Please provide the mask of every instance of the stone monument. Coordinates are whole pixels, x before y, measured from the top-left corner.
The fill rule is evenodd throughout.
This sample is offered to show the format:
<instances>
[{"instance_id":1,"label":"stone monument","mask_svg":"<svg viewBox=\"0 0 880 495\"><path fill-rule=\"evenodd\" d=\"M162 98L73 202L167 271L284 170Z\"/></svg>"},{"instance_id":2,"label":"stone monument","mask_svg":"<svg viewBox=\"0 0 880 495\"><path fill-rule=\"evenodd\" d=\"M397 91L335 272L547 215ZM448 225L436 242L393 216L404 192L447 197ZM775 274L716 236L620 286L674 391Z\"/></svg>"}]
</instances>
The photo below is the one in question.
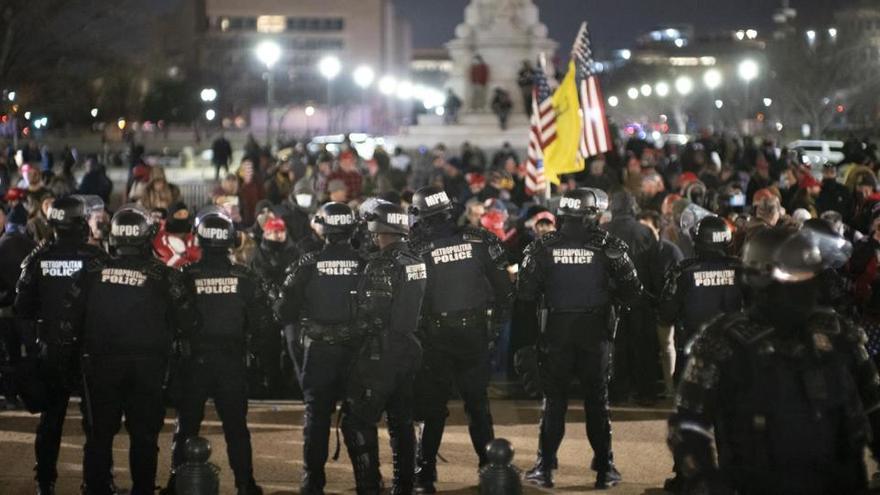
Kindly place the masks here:
<instances>
[{"instance_id":1,"label":"stone monument","mask_svg":"<svg viewBox=\"0 0 880 495\"><path fill-rule=\"evenodd\" d=\"M538 10L531 0L471 0L465 11L465 20L456 27L456 38L446 45L453 63L453 71L448 85L465 101L464 110L471 109L470 68L476 55L481 56L489 67L490 73L488 88L490 95L496 86L505 89L514 100L514 113L524 113L517 80L523 61L530 61L534 66L541 54L545 54L550 61L558 45L547 37L547 27L539 21Z\"/></svg>"},{"instance_id":2,"label":"stone monument","mask_svg":"<svg viewBox=\"0 0 880 495\"><path fill-rule=\"evenodd\" d=\"M454 39L446 44L454 67L446 86L452 89L463 101L457 125L443 125L443 118L432 115L421 115L418 124L410 127L396 140L404 146L432 145L440 141L450 146L458 146L466 140L487 148L497 148L507 141L517 148L523 149L527 146L528 122L517 81L519 72L524 61L530 61L534 67L542 54L551 61L558 44L549 39L547 27L540 22L537 8L532 0L471 0L465 11L464 22L457 26ZM488 104L480 110L472 111L471 67L478 54L490 68L486 100L490 101L495 88L501 87L510 94L514 106L507 131L502 131Z\"/></svg>"}]
</instances>

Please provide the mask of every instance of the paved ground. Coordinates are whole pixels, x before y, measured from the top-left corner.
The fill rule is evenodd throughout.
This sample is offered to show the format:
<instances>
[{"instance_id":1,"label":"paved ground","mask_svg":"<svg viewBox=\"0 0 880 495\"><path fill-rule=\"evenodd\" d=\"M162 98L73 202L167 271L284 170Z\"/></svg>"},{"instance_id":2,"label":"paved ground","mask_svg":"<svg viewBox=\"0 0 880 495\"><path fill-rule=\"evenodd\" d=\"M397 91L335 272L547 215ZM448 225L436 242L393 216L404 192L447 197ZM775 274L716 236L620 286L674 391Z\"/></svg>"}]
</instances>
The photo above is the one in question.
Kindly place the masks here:
<instances>
[{"instance_id":1,"label":"paved ground","mask_svg":"<svg viewBox=\"0 0 880 495\"><path fill-rule=\"evenodd\" d=\"M613 411L614 444L617 463L626 481L609 493L622 494L663 494L658 488L669 471L671 460L665 445L665 421L668 411L620 408ZM254 444L256 477L268 494L295 494L297 490L301 466L301 430L302 406L293 404L253 404L249 418ZM0 494L13 495L33 493L32 474L32 447L35 417L19 410L0 414ZM477 494L476 460L471 448L461 404L452 404L452 414L441 451L448 463L439 465L440 492L450 494ZM593 473L587 469L591 456L583 426L583 409L573 404L569 413L568 436L562 446L556 490L526 489L527 494L554 493L576 494L592 492ZM517 449L515 464L522 469L530 467L537 444L538 403L526 401L495 401L492 406L496 424L496 435L510 440ZM59 494L77 494L81 476L81 446L83 442L78 406L72 405L65 430L59 467ZM213 461L222 468L222 493L232 493L232 485L220 423L210 406L203 432L213 443ZM351 469L344 451L340 461L328 464L328 493L354 493ZM127 439L123 432L115 443L116 473L119 486L129 486L127 466ZM173 417L169 415L160 443L160 483L167 479ZM385 478L391 477L386 433L382 429L382 468Z\"/></svg>"}]
</instances>

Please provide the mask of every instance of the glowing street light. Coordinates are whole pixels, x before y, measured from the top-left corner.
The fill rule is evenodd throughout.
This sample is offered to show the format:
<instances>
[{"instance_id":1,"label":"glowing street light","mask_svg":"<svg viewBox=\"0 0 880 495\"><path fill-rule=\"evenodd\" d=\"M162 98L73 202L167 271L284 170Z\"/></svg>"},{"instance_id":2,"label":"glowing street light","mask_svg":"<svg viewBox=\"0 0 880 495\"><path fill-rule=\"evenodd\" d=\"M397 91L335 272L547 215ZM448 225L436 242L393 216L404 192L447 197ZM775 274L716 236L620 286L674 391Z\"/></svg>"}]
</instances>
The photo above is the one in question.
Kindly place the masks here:
<instances>
[{"instance_id":1,"label":"glowing street light","mask_svg":"<svg viewBox=\"0 0 880 495\"><path fill-rule=\"evenodd\" d=\"M817 35L816 31L811 29L811 30L806 31L805 36L806 34L807 42L811 45L813 45L816 41Z\"/></svg>"},{"instance_id":2,"label":"glowing street light","mask_svg":"<svg viewBox=\"0 0 880 495\"><path fill-rule=\"evenodd\" d=\"M306 117L313 117L316 111L314 106L309 105L305 107L304 112L304 113Z\"/></svg>"},{"instance_id":3,"label":"glowing street light","mask_svg":"<svg viewBox=\"0 0 880 495\"><path fill-rule=\"evenodd\" d=\"M356 85L363 89L368 88L374 82L375 78L375 73L371 67L364 65L360 65L362 66L357 67L353 73L353 78Z\"/></svg>"},{"instance_id":4,"label":"glowing street light","mask_svg":"<svg viewBox=\"0 0 880 495\"><path fill-rule=\"evenodd\" d=\"M763 102L764 106L769 108L772 105L773 101L771 98L765 98L767 97L763 98Z\"/></svg>"},{"instance_id":5,"label":"glowing street light","mask_svg":"<svg viewBox=\"0 0 880 495\"><path fill-rule=\"evenodd\" d=\"M384 76L379 80L378 84L379 90L382 94L387 95L393 94L396 90L398 84L395 78L391 76Z\"/></svg>"},{"instance_id":6,"label":"glowing street light","mask_svg":"<svg viewBox=\"0 0 880 495\"><path fill-rule=\"evenodd\" d=\"M127 122L125 118L119 118L117 121L117 126L120 130L124 130L127 124Z\"/></svg>"},{"instance_id":7,"label":"glowing street light","mask_svg":"<svg viewBox=\"0 0 880 495\"><path fill-rule=\"evenodd\" d=\"M643 96L648 97L652 95L653 89L650 84L643 84L640 89L640 92Z\"/></svg>"},{"instance_id":8,"label":"glowing street light","mask_svg":"<svg viewBox=\"0 0 880 495\"><path fill-rule=\"evenodd\" d=\"M739 77L748 83L757 78L760 72L760 68L757 62L751 59L746 59L741 62L738 66L738 70L737 70Z\"/></svg>"},{"instance_id":9,"label":"glowing street light","mask_svg":"<svg viewBox=\"0 0 880 495\"><path fill-rule=\"evenodd\" d=\"M655 86L655 92L659 98L665 98L670 92L670 87L668 83L664 81L659 81Z\"/></svg>"},{"instance_id":10,"label":"glowing street light","mask_svg":"<svg viewBox=\"0 0 880 495\"><path fill-rule=\"evenodd\" d=\"M722 73L717 69L709 69L704 73L703 77L703 81L706 86L709 90L713 91L719 87L722 83L723 79Z\"/></svg>"},{"instance_id":11,"label":"glowing street light","mask_svg":"<svg viewBox=\"0 0 880 495\"><path fill-rule=\"evenodd\" d=\"M90 114L92 118L97 118L99 112L98 108L93 108L90 110Z\"/></svg>"},{"instance_id":12,"label":"glowing street light","mask_svg":"<svg viewBox=\"0 0 880 495\"><path fill-rule=\"evenodd\" d=\"M10 91L7 93L7 97L10 102L14 102L16 97L16 92L14 91Z\"/></svg>"},{"instance_id":13,"label":"glowing street light","mask_svg":"<svg viewBox=\"0 0 880 495\"><path fill-rule=\"evenodd\" d=\"M723 108L724 104L724 103L722 100L718 99L714 102L715 107L720 110L721 109Z\"/></svg>"},{"instance_id":14,"label":"glowing street light","mask_svg":"<svg viewBox=\"0 0 880 495\"><path fill-rule=\"evenodd\" d=\"M402 81L397 85L396 94L397 98L403 100L408 100L413 98L414 94L414 88L413 84L409 81Z\"/></svg>"},{"instance_id":15,"label":"glowing street light","mask_svg":"<svg viewBox=\"0 0 880 495\"><path fill-rule=\"evenodd\" d=\"M200 93L200 97L203 102L211 102L215 101L218 95L217 91L212 88L203 88Z\"/></svg>"},{"instance_id":16,"label":"glowing street light","mask_svg":"<svg viewBox=\"0 0 880 495\"><path fill-rule=\"evenodd\" d=\"M637 99L639 96L639 91L636 87L632 87L628 89L627 94L628 97L633 100Z\"/></svg>"},{"instance_id":17,"label":"glowing street light","mask_svg":"<svg viewBox=\"0 0 880 495\"><path fill-rule=\"evenodd\" d=\"M282 48L277 42L270 40L266 40L261 42L256 46L255 51L256 56L266 67L267 94L266 121L266 144L271 147L272 139L271 140L272 117L274 93L274 79L272 69L277 62L281 59L282 53ZM209 91L205 96L212 96Z\"/></svg>"},{"instance_id":18,"label":"glowing street light","mask_svg":"<svg viewBox=\"0 0 880 495\"><path fill-rule=\"evenodd\" d=\"M208 109L207 111L206 109L205 116L206 120L210 121L214 120L216 116L216 112L212 109Z\"/></svg>"},{"instance_id":19,"label":"glowing street light","mask_svg":"<svg viewBox=\"0 0 880 495\"><path fill-rule=\"evenodd\" d=\"M276 41L266 40L258 44L255 49L256 56L267 68L269 70L280 60L282 53L281 47Z\"/></svg>"},{"instance_id":20,"label":"glowing street light","mask_svg":"<svg viewBox=\"0 0 880 495\"><path fill-rule=\"evenodd\" d=\"M676 91L683 96L687 96L693 91L694 87L693 79L687 76L681 76L675 80L675 85Z\"/></svg>"},{"instance_id":21,"label":"glowing street light","mask_svg":"<svg viewBox=\"0 0 880 495\"><path fill-rule=\"evenodd\" d=\"M833 40L837 38L838 32L837 28L832 28L834 27L828 29L828 31L829 37Z\"/></svg>"},{"instance_id":22,"label":"glowing street light","mask_svg":"<svg viewBox=\"0 0 880 495\"><path fill-rule=\"evenodd\" d=\"M323 77L329 81L334 79L338 76L342 69L342 64L338 57L330 55L321 59L318 66L319 71Z\"/></svg>"},{"instance_id":23,"label":"glowing street light","mask_svg":"<svg viewBox=\"0 0 880 495\"><path fill-rule=\"evenodd\" d=\"M619 100L617 96L610 96L608 99L608 104L612 107L617 107L619 103Z\"/></svg>"}]
</instances>

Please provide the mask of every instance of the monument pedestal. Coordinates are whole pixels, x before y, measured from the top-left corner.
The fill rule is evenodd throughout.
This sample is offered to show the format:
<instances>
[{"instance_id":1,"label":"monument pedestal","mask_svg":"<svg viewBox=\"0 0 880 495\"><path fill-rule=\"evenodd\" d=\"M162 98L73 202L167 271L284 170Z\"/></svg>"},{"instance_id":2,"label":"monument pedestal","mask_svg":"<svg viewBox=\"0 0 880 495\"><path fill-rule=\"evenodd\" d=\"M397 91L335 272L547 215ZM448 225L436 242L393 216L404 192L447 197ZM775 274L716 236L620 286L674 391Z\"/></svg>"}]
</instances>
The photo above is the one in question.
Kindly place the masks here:
<instances>
[{"instance_id":1,"label":"monument pedestal","mask_svg":"<svg viewBox=\"0 0 880 495\"><path fill-rule=\"evenodd\" d=\"M446 45L453 63L453 69L447 84L463 101L457 125L443 125L442 117L420 116L418 124L407 128L395 139L405 146L431 145L442 142L449 146L455 147L466 141L488 148L500 147L505 141L517 148L524 149L528 146L528 122L518 81L519 73L526 60L536 67L539 56L544 55L551 60L558 44L548 38L546 26L540 22L537 8L531 0L471 0L465 11L465 20L456 29L456 38ZM472 112L471 67L478 54L489 67L486 101L485 111ZM495 88L503 88L510 95L513 105L507 131L500 130L497 119L488 109Z\"/></svg>"},{"instance_id":2,"label":"monument pedestal","mask_svg":"<svg viewBox=\"0 0 880 495\"><path fill-rule=\"evenodd\" d=\"M430 147L438 143L442 143L455 150L460 147L462 143L469 142L478 145L485 150L500 148L506 142L510 143L516 149L524 150L528 145L529 122L525 114L510 115L507 130L501 131L496 115L489 113L472 113L460 115L458 124L445 125L442 117L431 114L419 115L418 125L408 127L398 136L394 138L396 144L408 148L415 148L422 145Z\"/></svg>"}]
</instances>

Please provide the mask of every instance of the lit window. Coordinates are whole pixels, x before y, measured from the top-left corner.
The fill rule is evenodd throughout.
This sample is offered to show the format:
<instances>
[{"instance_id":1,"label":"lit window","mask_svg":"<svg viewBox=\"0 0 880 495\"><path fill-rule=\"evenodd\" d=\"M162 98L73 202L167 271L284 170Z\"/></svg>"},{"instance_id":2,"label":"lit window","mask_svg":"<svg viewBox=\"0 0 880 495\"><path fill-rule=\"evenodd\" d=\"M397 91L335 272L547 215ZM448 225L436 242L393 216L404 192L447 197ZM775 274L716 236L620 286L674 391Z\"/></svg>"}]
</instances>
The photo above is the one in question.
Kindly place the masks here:
<instances>
[{"instance_id":1,"label":"lit window","mask_svg":"<svg viewBox=\"0 0 880 495\"><path fill-rule=\"evenodd\" d=\"M284 31L286 27L286 18L283 16L276 16L264 15L258 17L256 25L258 33L279 33Z\"/></svg>"}]
</instances>

